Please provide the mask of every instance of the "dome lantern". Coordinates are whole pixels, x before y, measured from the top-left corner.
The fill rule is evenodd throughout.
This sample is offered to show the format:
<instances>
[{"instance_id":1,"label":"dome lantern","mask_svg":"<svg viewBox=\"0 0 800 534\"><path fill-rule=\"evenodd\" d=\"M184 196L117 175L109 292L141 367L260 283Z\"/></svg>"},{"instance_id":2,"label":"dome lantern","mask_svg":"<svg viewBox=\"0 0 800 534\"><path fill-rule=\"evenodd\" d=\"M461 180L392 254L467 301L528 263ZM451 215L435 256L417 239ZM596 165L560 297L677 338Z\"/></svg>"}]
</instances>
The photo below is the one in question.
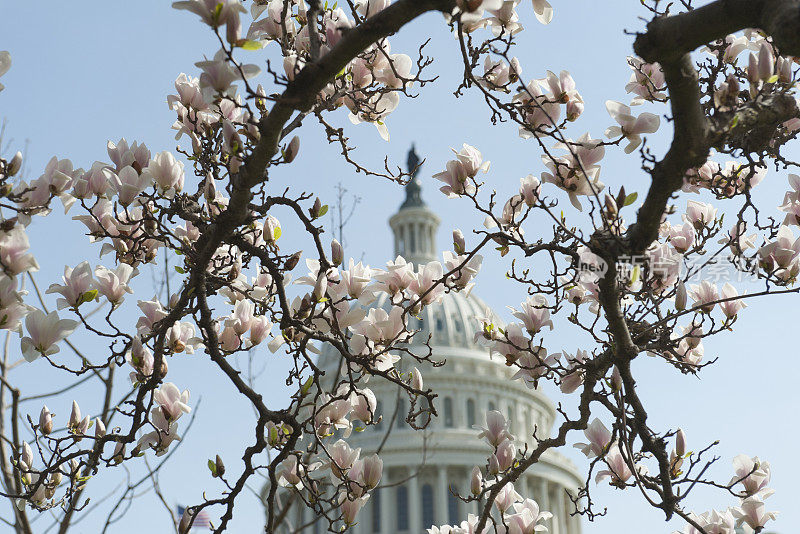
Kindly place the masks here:
<instances>
[{"instance_id":1,"label":"dome lantern","mask_svg":"<svg viewBox=\"0 0 800 534\"><path fill-rule=\"evenodd\" d=\"M412 145L407 158L408 171L411 177L405 188L406 196L398 211L390 218L389 223L394 235L394 256L401 256L409 262L419 266L436 259L438 255L436 243L436 235L440 222L439 217L427 207L421 196L421 185L417 176L420 168L420 159Z\"/></svg>"}]
</instances>

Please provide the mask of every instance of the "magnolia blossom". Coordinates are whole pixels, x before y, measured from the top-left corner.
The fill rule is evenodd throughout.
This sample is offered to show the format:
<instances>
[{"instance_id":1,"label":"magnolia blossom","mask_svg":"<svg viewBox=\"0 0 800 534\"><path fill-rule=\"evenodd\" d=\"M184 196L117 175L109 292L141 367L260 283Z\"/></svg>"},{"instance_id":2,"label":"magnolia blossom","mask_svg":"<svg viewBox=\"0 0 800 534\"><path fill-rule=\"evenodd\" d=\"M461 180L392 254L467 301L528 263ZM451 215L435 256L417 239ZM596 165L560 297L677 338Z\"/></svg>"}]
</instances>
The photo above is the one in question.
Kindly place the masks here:
<instances>
[{"instance_id":1,"label":"magnolia blossom","mask_svg":"<svg viewBox=\"0 0 800 534\"><path fill-rule=\"evenodd\" d=\"M78 327L78 322L70 319L60 319L55 311L46 314L38 309L34 309L26 316L25 326L28 336L21 338L21 351L26 360L30 362L36 359L41 355L48 356L59 352L58 342L70 335Z\"/></svg>"},{"instance_id":2,"label":"magnolia blossom","mask_svg":"<svg viewBox=\"0 0 800 534\"><path fill-rule=\"evenodd\" d=\"M611 433L603 423L599 419L595 418L584 431L584 433L590 443L576 443L575 447L580 449L588 458L592 458L596 456L602 456L611 440Z\"/></svg>"},{"instance_id":3,"label":"magnolia blossom","mask_svg":"<svg viewBox=\"0 0 800 534\"><path fill-rule=\"evenodd\" d=\"M695 301L695 305L700 307L701 312L709 313L713 310L719 297L717 285L707 280L703 280L699 285L691 285L689 288L689 296Z\"/></svg>"},{"instance_id":4,"label":"magnolia blossom","mask_svg":"<svg viewBox=\"0 0 800 534\"><path fill-rule=\"evenodd\" d=\"M519 129L519 136L525 139L540 135L557 124L561 113L561 108L556 96L544 94L541 89L539 80L532 80L518 93L514 96L513 102L518 104L524 123Z\"/></svg>"},{"instance_id":5,"label":"magnolia blossom","mask_svg":"<svg viewBox=\"0 0 800 534\"><path fill-rule=\"evenodd\" d=\"M39 266L36 260L32 254L28 252L30 247L28 237L23 226L17 224L10 231L0 232L0 260L2 267L6 274L12 276L29 271L38 271Z\"/></svg>"},{"instance_id":6,"label":"magnolia blossom","mask_svg":"<svg viewBox=\"0 0 800 534\"><path fill-rule=\"evenodd\" d=\"M550 313L546 299L543 295L534 295L527 298L525 302L521 304L521 311L511 308L514 317L521 320L524 324L528 333L532 336L538 333L543 327L548 326L553 330L553 324L550 318Z\"/></svg>"},{"instance_id":7,"label":"magnolia blossom","mask_svg":"<svg viewBox=\"0 0 800 534\"><path fill-rule=\"evenodd\" d=\"M232 83L236 82L241 78L240 69L245 78L250 78L260 73L260 68L252 64L244 64L237 67L228 62L224 50L219 50L212 60L207 60L195 63L195 65L204 71L199 78L199 85L204 91L213 90L220 93L228 93Z\"/></svg>"},{"instance_id":8,"label":"magnolia blossom","mask_svg":"<svg viewBox=\"0 0 800 534\"><path fill-rule=\"evenodd\" d=\"M695 229L691 224L687 223L687 224L671 226L669 229L669 242L679 253L684 254L692 247L695 241Z\"/></svg>"},{"instance_id":9,"label":"magnolia blossom","mask_svg":"<svg viewBox=\"0 0 800 534\"><path fill-rule=\"evenodd\" d=\"M147 166L142 172L145 182L154 183L158 186L159 192L171 199L175 193L179 192L183 189L184 181L184 163L178 160L168 151L163 151L152 158Z\"/></svg>"},{"instance_id":10,"label":"magnolia blossom","mask_svg":"<svg viewBox=\"0 0 800 534\"><path fill-rule=\"evenodd\" d=\"M683 531L684 534L736 534L735 525L736 522L731 510L720 511L715 510L698 515L692 512L688 516L704 530L701 531L695 528L692 524L688 524Z\"/></svg>"},{"instance_id":11,"label":"magnolia blossom","mask_svg":"<svg viewBox=\"0 0 800 534\"><path fill-rule=\"evenodd\" d=\"M464 143L461 151L452 150L457 155L455 160L448 161L445 171L435 174L433 177L445 183L440 189L444 194L451 198L465 194L474 194L475 190L475 185L472 181L480 170L485 173L489 171L490 161L483 162L481 153L473 147Z\"/></svg>"},{"instance_id":12,"label":"magnolia blossom","mask_svg":"<svg viewBox=\"0 0 800 534\"><path fill-rule=\"evenodd\" d=\"M638 147L642 143L641 134L648 133L653 133L657 131L660 125L660 117L651 113L645 112L636 117L631 114L631 109L627 106L618 102L612 101L606 101L606 107L610 115L620 126L610 126L605 133L606 137L610 138L623 137L628 140L628 145L624 148L625 153L630 153Z\"/></svg>"},{"instance_id":13,"label":"magnolia blossom","mask_svg":"<svg viewBox=\"0 0 800 534\"><path fill-rule=\"evenodd\" d=\"M754 530L761 528L770 520L775 520L777 516L777 512L767 512L763 500L757 496L753 496L744 499L739 507L731 509L732 514L740 523L744 523Z\"/></svg>"},{"instance_id":14,"label":"magnolia blossom","mask_svg":"<svg viewBox=\"0 0 800 534\"><path fill-rule=\"evenodd\" d=\"M738 293L736 289L730 283L726 283L722 288L720 297L723 299L733 299L718 303L726 317L731 318L736 316L740 310L741 310L747 306L742 299L737 299Z\"/></svg>"},{"instance_id":15,"label":"magnolia blossom","mask_svg":"<svg viewBox=\"0 0 800 534\"><path fill-rule=\"evenodd\" d=\"M113 271L101 265L95 269L95 287L115 308L123 302L125 293L133 294L133 290L128 285L130 279L138 274L138 270L128 264L122 263Z\"/></svg>"},{"instance_id":16,"label":"magnolia blossom","mask_svg":"<svg viewBox=\"0 0 800 534\"><path fill-rule=\"evenodd\" d=\"M636 94L630 105L639 105L646 101L662 101L667 97L663 91L666 85L663 71L658 63L646 63L640 58L633 56L628 56L628 62L633 71L629 83L625 86L626 92Z\"/></svg>"},{"instance_id":17,"label":"magnolia blossom","mask_svg":"<svg viewBox=\"0 0 800 534\"><path fill-rule=\"evenodd\" d=\"M730 479L730 484L737 484L741 483L744 487L744 491L747 496L752 496L758 494L765 498L775 492L766 486L770 482L771 476L771 470L769 462L763 462L757 457L752 458L743 454L735 457L733 463L735 475Z\"/></svg>"},{"instance_id":18,"label":"magnolia blossom","mask_svg":"<svg viewBox=\"0 0 800 534\"><path fill-rule=\"evenodd\" d=\"M717 210L713 205L691 200L687 201L687 208L684 216L684 220L692 225L695 229L700 230L713 224L716 219Z\"/></svg>"},{"instance_id":19,"label":"magnolia blossom","mask_svg":"<svg viewBox=\"0 0 800 534\"><path fill-rule=\"evenodd\" d=\"M52 284L45 293L58 293L63 296L57 300L58 309L62 309L66 307L77 307L84 302L92 299L92 292L96 295L97 291L92 291L94 284L94 280L92 276L92 271L88 261L83 261L73 269L69 267L65 266L63 278L64 285Z\"/></svg>"},{"instance_id":20,"label":"magnolia blossom","mask_svg":"<svg viewBox=\"0 0 800 534\"><path fill-rule=\"evenodd\" d=\"M496 448L504 441L508 439L513 439L513 437L509 432L505 418L501 412L494 410L486 411L486 427L482 428L477 438L484 438L492 446Z\"/></svg>"},{"instance_id":21,"label":"magnolia blossom","mask_svg":"<svg viewBox=\"0 0 800 534\"><path fill-rule=\"evenodd\" d=\"M787 279L797 275L797 259L800 254L800 238L795 239L794 234L788 226L781 225L778 230L776 239L763 245L758 251L760 266L768 272L776 272L776 274L787 273Z\"/></svg>"},{"instance_id":22,"label":"magnolia blossom","mask_svg":"<svg viewBox=\"0 0 800 534\"><path fill-rule=\"evenodd\" d=\"M189 398L189 393L187 389L181 392L175 384L171 383L166 383L153 392L153 399L161 408L165 418L169 421L175 421L184 413L189 413L192 409L188 406Z\"/></svg>"},{"instance_id":23,"label":"magnolia blossom","mask_svg":"<svg viewBox=\"0 0 800 534\"><path fill-rule=\"evenodd\" d=\"M604 455L603 460L609 469L599 471L596 475L595 482L598 483L606 478L610 478L610 484L620 488L624 488L627 481L633 474L621 452L617 443L614 443L608 450L608 452Z\"/></svg>"},{"instance_id":24,"label":"magnolia blossom","mask_svg":"<svg viewBox=\"0 0 800 534\"><path fill-rule=\"evenodd\" d=\"M169 328L166 333L166 343L169 349L176 353L185 352L189 354L193 353L195 348L201 345L202 340L194 336L195 332L194 327L191 323L178 321Z\"/></svg>"}]
</instances>

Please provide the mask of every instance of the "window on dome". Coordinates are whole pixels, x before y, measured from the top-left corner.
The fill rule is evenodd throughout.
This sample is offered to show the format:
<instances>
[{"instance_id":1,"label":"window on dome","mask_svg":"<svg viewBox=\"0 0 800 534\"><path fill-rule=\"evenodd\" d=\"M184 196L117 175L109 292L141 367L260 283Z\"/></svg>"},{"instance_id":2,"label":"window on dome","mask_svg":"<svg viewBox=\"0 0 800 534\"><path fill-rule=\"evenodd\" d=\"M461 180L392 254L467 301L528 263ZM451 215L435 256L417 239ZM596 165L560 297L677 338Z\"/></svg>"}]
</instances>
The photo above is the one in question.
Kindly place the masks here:
<instances>
[{"instance_id":1,"label":"window on dome","mask_svg":"<svg viewBox=\"0 0 800 534\"><path fill-rule=\"evenodd\" d=\"M511 406L510 405L507 409L507 414L508 430L513 433L515 417L514 419L513 415L513 410Z\"/></svg>"},{"instance_id":2,"label":"window on dome","mask_svg":"<svg viewBox=\"0 0 800 534\"><path fill-rule=\"evenodd\" d=\"M372 515L371 519L372 525L372 530L375 532L380 532L381 528L381 492L380 488L376 488L372 493L370 497L370 501L372 504Z\"/></svg>"},{"instance_id":3,"label":"window on dome","mask_svg":"<svg viewBox=\"0 0 800 534\"><path fill-rule=\"evenodd\" d=\"M430 484L425 484L422 488L421 497L422 503L422 530L427 529L434 525L434 500L433 489Z\"/></svg>"},{"instance_id":4,"label":"window on dome","mask_svg":"<svg viewBox=\"0 0 800 534\"><path fill-rule=\"evenodd\" d=\"M488 404L488 409L489 411L493 411L496 410L496 406L495 406L494 402L490 401Z\"/></svg>"},{"instance_id":5,"label":"window on dome","mask_svg":"<svg viewBox=\"0 0 800 534\"><path fill-rule=\"evenodd\" d=\"M408 413L408 410L406 406L406 400L402 398L398 400L398 404L396 424L397 428L404 428L406 422L405 420Z\"/></svg>"},{"instance_id":6,"label":"window on dome","mask_svg":"<svg viewBox=\"0 0 800 534\"><path fill-rule=\"evenodd\" d=\"M415 232L413 227L409 228L410 245L409 250L408 252L412 253L416 251L416 245Z\"/></svg>"},{"instance_id":7,"label":"window on dome","mask_svg":"<svg viewBox=\"0 0 800 534\"><path fill-rule=\"evenodd\" d=\"M400 226L399 231L400 237L397 244L399 249L398 252L400 255L404 255L406 251L405 250L405 228Z\"/></svg>"},{"instance_id":8,"label":"window on dome","mask_svg":"<svg viewBox=\"0 0 800 534\"><path fill-rule=\"evenodd\" d=\"M467 427L472 428L476 424L475 415L475 403L473 399L468 399L466 405L466 409Z\"/></svg>"},{"instance_id":9,"label":"window on dome","mask_svg":"<svg viewBox=\"0 0 800 534\"><path fill-rule=\"evenodd\" d=\"M375 412L374 414L374 418L377 422L375 426L375 430L381 430L383 426L382 416L383 412L383 408L382 401L378 400L376 404Z\"/></svg>"},{"instance_id":10,"label":"window on dome","mask_svg":"<svg viewBox=\"0 0 800 534\"><path fill-rule=\"evenodd\" d=\"M460 520L459 507L459 499L452 494L453 493L448 492L447 504L448 520L449 524L458 524Z\"/></svg>"},{"instance_id":11,"label":"window on dome","mask_svg":"<svg viewBox=\"0 0 800 534\"><path fill-rule=\"evenodd\" d=\"M444 402L444 426L447 428L452 428L454 425L453 409L453 405L452 398L448 397L445 397Z\"/></svg>"},{"instance_id":12,"label":"window on dome","mask_svg":"<svg viewBox=\"0 0 800 534\"><path fill-rule=\"evenodd\" d=\"M397 531L407 531L409 527L408 506L408 491L406 486L399 486L396 491L397 523Z\"/></svg>"}]
</instances>

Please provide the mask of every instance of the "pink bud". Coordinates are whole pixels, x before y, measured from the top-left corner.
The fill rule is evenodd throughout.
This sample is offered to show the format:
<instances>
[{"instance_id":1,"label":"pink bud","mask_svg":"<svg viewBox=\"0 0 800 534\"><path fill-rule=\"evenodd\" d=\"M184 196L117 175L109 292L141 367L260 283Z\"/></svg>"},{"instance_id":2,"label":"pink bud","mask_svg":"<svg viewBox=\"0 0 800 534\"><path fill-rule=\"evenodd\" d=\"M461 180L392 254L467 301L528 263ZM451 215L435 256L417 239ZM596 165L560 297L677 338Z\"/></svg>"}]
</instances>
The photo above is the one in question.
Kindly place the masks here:
<instances>
[{"instance_id":1,"label":"pink bud","mask_svg":"<svg viewBox=\"0 0 800 534\"><path fill-rule=\"evenodd\" d=\"M482 475L479 467L475 466L472 471L470 485L470 489L472 494L476 496L480 494L482 490Z\"/></svg>"},{"instance_id":2,"label":"pink bud","mask_svg":"<svg viewBox=\"0 0 800 534\"><path fill-rule=\"evenodd\" d=\"M514 445L510 440L506 440L498 447L496 455L498 460L500 471L505 471L513 465L516 454L516 449Z\"/></svg>"},{"instance_id":3,"label":"pink bud","mask_svg":"<svg viewBox=\"0 0 800 534\"><path fill-rule=\"evenodd\" d=\"M488 472L492 475L496 475L500 472L500 468L498 458L494 453L489 456L488 468Z\"/></svg>"},{"instance_id":4,"label":"pink bud","mask_svg":"<svg viewBox=\"0 0 800 534\"><path fill-rule=\"evenodd\" d=\"M675 306L676 310L680 311L685 310L687 302L687 292L684 282L678 282L676 289Z\"/></svg>"},{"instance_id":5,"label":"pink bud","mask_svg":"<svg viewBox=\"0 0 800 534\"><path fill-rule=\"evenodd\" d=\"M286 163L291 163L297 156L299 152L300 140L298 136L294 136L288 145L284 152L284 159Z\"/></svg>"},{"instance_id":6,"label":"pink bud","mask_svg":"<svg viewBox=\"0 0 800 534\"><path fill-rule=\"evenodd\" d=\"M454 251L459 255L464 253L466 249L465 238L461 230L459 229L453 229L453 239Z\"/></svg>"},{"instance_id":7,"label":"pink bud","mask_svg":"<svg viewBox=\"0 0 800 534\"><path fill-rule=\"evenodd\" d=\"M106 429L105 425L102 420L98 417L95 422L95 438L99 439L106 435Z\"/></svg>"},{"instance_id":8,"label":"pink bud","mask_svg":"<svg viewBox=\"0 0 800 534\"><path fill-rule=\"evenodd\" d=\"M573 99L566 103L566 113L568 121L574 121L583 113L584 109L584 103L574 99Z\"/></svg>"},{"instance_id":9,"label":"pink bud","mask_svg":"<svg viewBox=\"0 0 800 534\"><path fill-rule=\"evenodd\" d=\"M71 413L70 418L68 424L68 428L72 430L76 430L81 422L81 412L78 403L73 400Z\"/></svg>"},{"instance_id":10,"label":"pink bud","mask_svg":"<svg viewBox=\"0 0 800 534\"><path fill-rule=\"evenodd\" d=\"M676 441L675 452L678 457L683 457L686 452L686 438L684 433L682 429L678 429L676 436Z\"/></svg>"},{"instance_id":11,"label":"pink bud","mask_svg":"<svg viewBox=\"0 0 800 534\"><path fill-rule=\"evenodd\" d=\"M616 365L613 368L611 380L612 388L615 391L621 391L623 386L623 381L619 370Z\"/></svg>"},{"instance_id":12,"label":"pink bud","mask_svg":"<svg viewBox=\"0 0 800 534\"><path fill-rule=\"evenodd\" d=\"M42 433L46 435L51 433L53 429L53 422L51 413L46 405L44 405L41 411L39 421L39 429Z\"/></svg>"},{"instance_id":13,"label":"pink bud","mask_svg":"<svg viewBox=\"0 0 800 534\"><path fill-rule=\"evenodd\" d=\"M21 167L22 163L22 153L18 151L13 157L9 163L6 169L8 176L13 176L17 174Z\"/></svg>"},{"instance_id":14,"label":"pink bud","mask_svg":"<svg viewBox=\"0 0 800 534\"><path fill-rule=\"evenodd\" d=\"M383 464L382 459L376 454L375 454L363 460L363 481L365 486L369 489L376 488L382 476Z\"/></svg>"},{"instance_id":15,"label":"pink bud","mask_svg":"<svg viewBox=\"0 0 800 534\"><path fill-rule=\"evenodd\" d=\"M423 383L423 379L421 373L415 366L411 374L411 386L415 389L419 391L423 389L424 384Z\"/></svg>"},{"instance_id":16,"label":"pink bud","mask_svg":"<svg viewBox=\"0 0 800 534\"><path fill-rule=\"evenodd\" d=\"M335 239L333 239L331 245L331 261L334 266L342 265L344 252L341 244Z\"/></svg>"}]
</instances>

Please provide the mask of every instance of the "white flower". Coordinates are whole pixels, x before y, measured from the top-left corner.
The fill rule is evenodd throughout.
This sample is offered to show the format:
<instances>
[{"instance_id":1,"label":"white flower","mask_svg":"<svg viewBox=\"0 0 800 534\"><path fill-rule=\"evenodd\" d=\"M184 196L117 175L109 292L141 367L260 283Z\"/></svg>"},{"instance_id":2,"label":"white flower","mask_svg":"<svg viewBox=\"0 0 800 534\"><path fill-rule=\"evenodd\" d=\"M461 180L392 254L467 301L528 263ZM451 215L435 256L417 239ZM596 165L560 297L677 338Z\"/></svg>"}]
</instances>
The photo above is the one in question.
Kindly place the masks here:
<instances>
[{"instance_id":1,"label":"white flower","mask_svg":"<svg viewBox=\"0 0 800 534\"><path fill-rule=\"evenodd\" d=\"M26 316L25 327L29 335L21 339L21 348L23 355L28 362L33 361L41 355L48 356L59 352L58 342L70 335L79 326L77 321L66 319L60 319L55 311L46 314L38 309L34 309Z\"/></svg>"}]
</instances>

